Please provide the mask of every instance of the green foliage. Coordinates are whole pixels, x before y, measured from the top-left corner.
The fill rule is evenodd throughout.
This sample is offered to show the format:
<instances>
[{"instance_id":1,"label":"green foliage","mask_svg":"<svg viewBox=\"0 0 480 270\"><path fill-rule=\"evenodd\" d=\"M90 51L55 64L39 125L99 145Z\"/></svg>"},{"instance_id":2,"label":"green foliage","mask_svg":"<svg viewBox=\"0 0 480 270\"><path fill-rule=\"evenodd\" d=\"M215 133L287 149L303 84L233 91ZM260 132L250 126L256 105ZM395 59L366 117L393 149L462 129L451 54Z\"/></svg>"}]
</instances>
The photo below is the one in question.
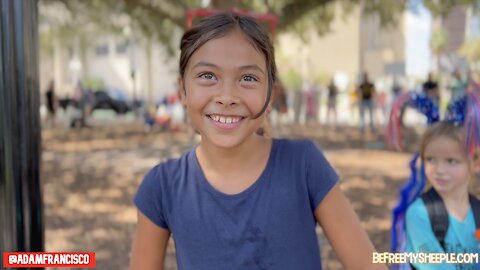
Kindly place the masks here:
<instances>
[{"instance_id":1,"label":"green foliage","mask_svg":"<svg viewBox=\"0 0 480 270\"><path fill-rule=\"evenodd\" d=\"M295 70L290 70L283 76L281 76L281 80L287 88L288 89L296 91L300 91L302 86L302 80L303 82L301 75Z\"/></svg>"},{"instance_id":2,"label":"green foliage","mask_svg":"<svg viewBox=\"0 0 480 270\"><path fill-rule=\"evenodd\" d=\"M43 31L45 32L39 32L39 46L40 54L45 56L48 58L53 58L53 36L52 32Z\"/></svg>"},{"instance_id":3,"label":"green foliage","mask_svg":"<svg viewBox=\"0 0 480 270\"><path fill-rule=\"evenodd\" d=\"M444 29L439 29L435 31L432 34L430 41L430 47L433 53L437 55L439 55L443 53L447 48L449 41L448 32Z\"/></svg>"},{"instance_id":4,"label":"green foliage","mask_svg":"<svg viewBox=\"0 0 480 270\"><path fill-rule=\"evenodd\" d=\"M60 3L71 12L70 18L75 19L77 27L87 22L95 24L100 28L120 32L124 26L126 20L144 35L156 38L162 42L167 42L175 29L184 30L186 26L185 13L191 9L200 8L201 0L84 0L80 1L62 0L39 0L45 5ZM379 1L357 0L248 0L241 1L235 0L211 0L211 7L218 9L235 6L240 9L249 10L261 13L268 12L279 16L277 31L295 31L301 36L312 27L320 34L326 34L330 29L330 24L333 20L335 15L334 4L340 2L344 10L345 16L361 3L364 7L365 11L369 13L380 13L381 21L387 23L394 21L395 16L404 5L404 1L389 0Z\"/></svg>"},{"instance_id":5,"label":"green foliage","mask_svg":"<svg viewBox=\"0 0 480 270\"><path fill-rule=\"evenodd\" d=\"M380 20L380 24L385 27L391 26L397 24L399 18L402 14L402 12L406 9L406 5L407 1L397 0L390 0L372 1L363 1L363 7L364 14L369 15L375 14L379 16Z\"/></svg>"},{"instance_id":6,"label":"green foliage","mask_svg":"<svg viewBox=\"0 0 480 270\"><path fill-rule=\"evenodd\" d=\"M476 38L468 41L463 44L460 50L460 53L464 56L471 62L476 62L480 61L480 38Z\"/></svg>"},{"instance_id":7,"label":"green foliage","mask_svg":"<svg viewBox=\"0 0 480 270\"><path fill-rule=\"evenodd\" d=\"M328 73L324 72L320 72L315 76L314 83L322 85L327 85L329 84L332 77L332 75Z\"/></svg>"},{"instance_id":8,"label":"green foliage","mask_svg":"<svg viewBox=\"0 0 480 270\"><path fill-rule=\"evenodd\" d=\"M62 4L70 13L69 20L73 20L73 25L63 25L67 22L59 23L69 29L74 29L73 33L78 33L78 28L83 28L90 25L95 25L100 29L121 35L125 25L130 25L137 38L147 37L165 44L172 55L178 43L171 38L177 33L184 31L186 27L186 20L185 15L188 10L201 8L202 0L83 0L79 1L67 0L39 0L42 5ZM330 29L330 25L336 15L335 7L338 2L345 18L355 11L360 9L365 15L375 14L379 16L381 25L387 27L397 23L410 2L417 2L421 0L305 0L210 0L210 7L218 9L235 7L241 9L262 13L267 12L277 15L278 19L277 32L291 31L297 34L305 40L307 31L314 30L321 35L328 33ZM476 0L424 0L425 4L435 16L446 16L455 4L467 5L472 3ZM61 36L68 40L70 37L68 33L62 33Z\"/></svg>"},{"instance_id":9,"label":"green foliage","mask_svg":"<svg viewBox=\"0 0 480 270\"><path fill-rule=\"evenodd\" d=\"M424 4L430 11L434 17L437 17L446 18L451 10L452 10L454 6L461 5L469 5L479 1L476 0L424 0Z\"/></svg>"},{"instance_id":10,"label":"green foliage","mask_svg":"<svg viewBox=\"0 0 480 270\"><path fill-rule=\"evenodd\" d=\"M89 89L93 91L97 91L105 89L104 88L104 84L102 80L90 78L86 78L81 80L81 83L84 88Z\"/></svg>"}]
</instances>

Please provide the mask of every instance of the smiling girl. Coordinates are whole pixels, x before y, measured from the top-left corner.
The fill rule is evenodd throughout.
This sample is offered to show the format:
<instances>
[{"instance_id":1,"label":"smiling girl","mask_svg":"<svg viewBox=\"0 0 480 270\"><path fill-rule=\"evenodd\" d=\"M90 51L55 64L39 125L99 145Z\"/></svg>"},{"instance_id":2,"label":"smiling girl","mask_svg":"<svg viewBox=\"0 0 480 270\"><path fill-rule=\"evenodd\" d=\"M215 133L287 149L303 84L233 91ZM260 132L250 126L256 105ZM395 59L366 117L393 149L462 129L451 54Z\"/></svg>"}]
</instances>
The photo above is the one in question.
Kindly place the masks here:
<instances>
[{"instance_id":1,"label":"smiling girl","mask_svg":"<svg viewBox=\"0 0 480 270\"><path fill-rule=\"evenodd\" d=\"M256 134L271 108L270 98L276 77L276 70L273 48L268 37L252 18L223 13L205 19L184 34L181 41L180 74L181 98L193 126L201 136L200 143L177 159L170 160L155 167L146 175L136 194L134 201L138 209L138 224L132 250L131 269L163 269L166 246L171 234L175 240L178 269L243 269L321 269L320 251L316 234L316 225L320 223L345 269L385 269L380 265L372 265L372 253L374 249L350 205L338 186L338 176L318 148L311 141L272 139Z\"/></svg>"}]
</instances>

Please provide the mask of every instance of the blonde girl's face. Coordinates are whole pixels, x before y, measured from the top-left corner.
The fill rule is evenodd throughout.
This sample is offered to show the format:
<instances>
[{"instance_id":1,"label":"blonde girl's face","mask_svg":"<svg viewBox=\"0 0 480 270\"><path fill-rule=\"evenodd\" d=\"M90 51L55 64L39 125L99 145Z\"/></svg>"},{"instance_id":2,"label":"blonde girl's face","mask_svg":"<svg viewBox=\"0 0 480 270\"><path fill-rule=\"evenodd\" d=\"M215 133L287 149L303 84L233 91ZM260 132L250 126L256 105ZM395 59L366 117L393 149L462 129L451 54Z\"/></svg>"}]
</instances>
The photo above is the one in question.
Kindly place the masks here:
<instances>
[{"instance_id":1,"label":"blonde girl's face","mask_svg":"<svg viewBox=\"0 0 480 270\"><path fill-rule=\"evenodd\" d=\"M265 57L261 52L257 51L239 30L234 30L225 36L208 41L193 54L188 63L184 77L180 82L185 91L182 95L182 102L186 107L188 115L194 127L202 136L202 143L207 143L224 148L229 148L237 146L253 137L256 131L265 119L266 113L256 119L252 119L262 110L267 97L268 85L267 69Z\"/></svg>"},{"instance_id":2,"label":"blonde girl's face","mask_svg":"<svg viewBox=\"0 0 480 270\"><path fill-rule=\"evenodd\" d=\"M464 148L462 149L459 142L451 138L443 136L440 136L432 139L427 145L424 152L424 160L426 177L430 184L441 194L460 194L468 189L469 182L472 177L472 166L466 156Z\"/></svg>"}]
</instances>

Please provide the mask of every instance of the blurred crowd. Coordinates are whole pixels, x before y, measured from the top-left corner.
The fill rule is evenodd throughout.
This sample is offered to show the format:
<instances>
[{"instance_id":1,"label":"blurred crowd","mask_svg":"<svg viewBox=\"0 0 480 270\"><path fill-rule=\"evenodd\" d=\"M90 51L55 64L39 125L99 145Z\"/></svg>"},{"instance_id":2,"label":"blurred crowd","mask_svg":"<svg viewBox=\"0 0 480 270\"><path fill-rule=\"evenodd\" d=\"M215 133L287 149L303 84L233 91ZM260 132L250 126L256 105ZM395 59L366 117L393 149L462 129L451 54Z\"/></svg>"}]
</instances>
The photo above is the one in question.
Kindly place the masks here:
<instances>
[{"instance_id":1,"label":"blurred crowd","mask_svg":"<svg viewBox=\"0 0 480 270\"><path fill-rule=\"evenodd\" d=\"M457 99L469 91L478 91L480 85L469 73L458 70L449 73L436 74L429 73L425 80L412 82L405 78L393 77L385 83L385 79L381 82L370 77L368 73L363 73L359 82L355 85L343 88L339 86L335 77L330 77L327 83L314 83L305 79L299 89L288 89L280 80L275 83L272 96L272 110L268 126L272 125L297 124L305 125L320 124L337 129L339 124L356 125L362 133L367 132L376 133L388 120L388 116L391 106L396 99L404 93L411 91L424 93L438 104L443 112L450 102ZM157 101L137 99L131 100L122 90L90 87L80 79L71 96L59 98L55 92L55 84L52 80L44 93L44 127L53 127L60 122L67 128L80 128L91 127L94 122L93 112L99 110L109 110L113 112L114 117L118 116L131 115L144 123L145 131L178 131L185 128L187 120L176 88Z\"/></svg>"}]
</instances>

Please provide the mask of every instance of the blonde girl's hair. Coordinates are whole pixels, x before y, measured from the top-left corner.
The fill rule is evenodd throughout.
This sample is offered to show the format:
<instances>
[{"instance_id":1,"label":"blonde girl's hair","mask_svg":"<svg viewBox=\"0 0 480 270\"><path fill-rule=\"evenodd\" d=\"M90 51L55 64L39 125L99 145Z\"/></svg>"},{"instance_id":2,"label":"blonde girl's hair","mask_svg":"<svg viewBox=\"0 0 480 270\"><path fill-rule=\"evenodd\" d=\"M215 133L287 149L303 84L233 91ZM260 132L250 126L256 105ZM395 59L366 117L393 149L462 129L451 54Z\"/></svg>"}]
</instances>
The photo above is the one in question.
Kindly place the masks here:
<instances>
[{"instance_id":1,"label":"blonde girl's hair","mask_svg":"<svg viewBox=\"0 0 480 270\"><path fill-rule=\"evenodd\" d=\"M429 127L425 132L422 137L420 144L420 156L424 161L425 155L425 151L428 144L434 139L440 137L446 137L458 142L461 148L465 155L467 155L466 140L465 132L463 127L455 125L451 123L441 121L443 122L438 122Z\"/></svg>"}]
</instances>

